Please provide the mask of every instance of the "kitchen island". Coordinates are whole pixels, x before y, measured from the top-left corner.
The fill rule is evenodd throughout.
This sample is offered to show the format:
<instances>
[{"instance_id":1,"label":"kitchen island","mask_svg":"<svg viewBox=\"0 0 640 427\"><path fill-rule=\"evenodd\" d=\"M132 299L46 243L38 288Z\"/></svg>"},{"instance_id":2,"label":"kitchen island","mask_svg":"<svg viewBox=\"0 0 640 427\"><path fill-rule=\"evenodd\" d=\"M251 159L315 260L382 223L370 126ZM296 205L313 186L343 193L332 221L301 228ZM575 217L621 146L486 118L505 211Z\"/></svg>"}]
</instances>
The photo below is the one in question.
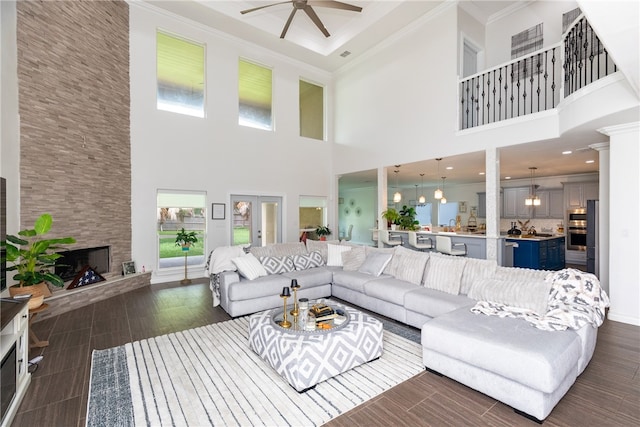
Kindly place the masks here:
<instances>
[{"instance_id":1,"label":"kitchen island","mask_svg":"<svg viewBox=\"0 0 640 427\"><path fill-rule=\"evenodd\" d=\"M506 241L514 244L513 263L515 267L528 268L546 270L559 270L565 268L565 235L551 236L539 236L533 235L524 237L509 236Z\"/></svg>"},{"instance_id":2,"label":"kitchen island","mask_svg":"<svg viewBox=\"0 0 640 427\"><path fill-rule=\"evenodd\" d=\"M473 258L486 259L486 237L484 233L478 232L443 232L421 231L419 230L415 232L420 236L431 239L435 251L436 237L437 235L446 236L451 238L453 244L464 243L467 248L467 257ZM402 238L403 246L411 248L408 244L407 230L396 230L394 231L390 231L390 236L398 236ZM504 243L498 246L504 246ZM498 262L503 265L501 261Z\"/></svg>"}]
</instances>

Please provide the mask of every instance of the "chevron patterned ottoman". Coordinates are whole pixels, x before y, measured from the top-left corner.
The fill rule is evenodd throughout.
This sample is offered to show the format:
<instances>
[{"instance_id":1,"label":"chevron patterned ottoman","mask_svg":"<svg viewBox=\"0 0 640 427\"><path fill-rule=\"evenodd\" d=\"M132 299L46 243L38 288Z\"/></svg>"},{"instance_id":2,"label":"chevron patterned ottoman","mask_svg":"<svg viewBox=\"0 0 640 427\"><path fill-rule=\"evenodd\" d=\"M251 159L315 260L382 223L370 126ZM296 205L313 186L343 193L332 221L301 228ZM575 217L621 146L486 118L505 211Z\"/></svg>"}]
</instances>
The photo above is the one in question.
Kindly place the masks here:
<instances>
[{"instance_id":1,"label":"chevron patterned ottoman","mask_svg":"<svg viewBox=\"0 0 640 427\"><path fill-rule=\"evenodd\" d=\"M275 315L283 313L281 308L251 315L249 323L249 342L251 349L274 368L278 374L285 378L296 391L302 392L329 378L333 377L355 367L380 357L383 351L383 325L379 320L355 309L330 302L331 307L342 309L347 315L348 320L335 329L312 331L314 332L283 329L274 322Z\"/></svg>"}]
</instances>

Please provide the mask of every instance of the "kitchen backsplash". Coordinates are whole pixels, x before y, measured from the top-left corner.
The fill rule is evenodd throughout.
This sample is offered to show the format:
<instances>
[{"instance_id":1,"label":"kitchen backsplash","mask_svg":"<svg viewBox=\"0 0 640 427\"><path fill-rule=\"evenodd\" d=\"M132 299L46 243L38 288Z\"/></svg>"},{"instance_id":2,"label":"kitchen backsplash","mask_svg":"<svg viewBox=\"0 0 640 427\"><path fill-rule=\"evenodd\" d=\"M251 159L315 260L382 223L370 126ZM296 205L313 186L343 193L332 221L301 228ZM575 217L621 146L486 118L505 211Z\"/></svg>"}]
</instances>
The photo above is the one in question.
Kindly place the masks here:
<instances>
[{"instance_id":1,"label":"kitchen backsplash","mask_svg":"<svg viewBox=\"0 0 640 427\"><path fill-rule=\"evenodd\" d=\"M528 222L528 227L534 226L536 231L540 233L562 234L564 233L558 233L558 226L564 221L557 219L533 219ZM507 232L511 227L511 223L515 221L518 229L522 229L516 219L501 219L500 224L500 232ZM527 220L519 220L524 224Z\"/></svg>"}]
</instances>

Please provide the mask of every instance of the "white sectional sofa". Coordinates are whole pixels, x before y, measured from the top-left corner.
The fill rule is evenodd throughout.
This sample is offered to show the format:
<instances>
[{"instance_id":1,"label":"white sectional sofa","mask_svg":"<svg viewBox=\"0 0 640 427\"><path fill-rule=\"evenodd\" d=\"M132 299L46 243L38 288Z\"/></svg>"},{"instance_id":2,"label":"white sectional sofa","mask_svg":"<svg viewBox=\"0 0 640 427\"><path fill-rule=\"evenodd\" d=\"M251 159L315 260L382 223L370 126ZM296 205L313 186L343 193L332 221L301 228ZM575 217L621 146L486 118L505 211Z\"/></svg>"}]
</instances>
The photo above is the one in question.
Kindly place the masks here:
<instances>
[{"instance_id":1,"label":"white sectional sofa","mask_svg":"<svg viewBox=\"0 0 640 427\"><path fill-rule=\"evenodd\" d=\"M433 372L444 375L506 403L524 415L537 420L544 420L589 363L595 347L598 326L602 323L608 300L594 276L574 270L555 272L503 267L492 261L415 251L401 247L383 249L330 242L307 241L306 247L303 243L289 243L250 249L250 255L237 248L221 257L213 253L208 263L214 294L219 293L220 304L233 317L278 307L283 303L278 294L295 279L301 287L297 296L313 299L331 296L421 329L424 366ZM247 260L253 270L244 265Z\"/></svg>"}]
</instances>

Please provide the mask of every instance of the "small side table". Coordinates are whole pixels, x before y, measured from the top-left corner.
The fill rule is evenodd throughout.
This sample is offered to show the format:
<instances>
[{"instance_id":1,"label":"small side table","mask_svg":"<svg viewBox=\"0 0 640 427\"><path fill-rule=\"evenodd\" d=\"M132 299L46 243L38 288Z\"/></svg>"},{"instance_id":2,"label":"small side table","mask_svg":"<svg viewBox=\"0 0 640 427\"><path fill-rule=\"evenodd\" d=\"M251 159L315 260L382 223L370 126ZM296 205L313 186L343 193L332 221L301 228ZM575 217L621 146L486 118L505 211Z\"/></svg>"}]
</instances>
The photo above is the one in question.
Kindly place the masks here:
<instances>
[{"instance_id":1,"label":"small side table","mask_svg":"<svg viewBox=\"0 0 640 427\"><path fill-rule=\"evenodd\" d=\"M48 346L49 342L44 340L40 340L37 336L33 331L32 326L33 321L37 314L47 309L49 304L44 303L40 307L33 309L29 309L29 334L31 342L30 345L30 349L35 347L40 348Z\"/></svg>"}]
</instances>

